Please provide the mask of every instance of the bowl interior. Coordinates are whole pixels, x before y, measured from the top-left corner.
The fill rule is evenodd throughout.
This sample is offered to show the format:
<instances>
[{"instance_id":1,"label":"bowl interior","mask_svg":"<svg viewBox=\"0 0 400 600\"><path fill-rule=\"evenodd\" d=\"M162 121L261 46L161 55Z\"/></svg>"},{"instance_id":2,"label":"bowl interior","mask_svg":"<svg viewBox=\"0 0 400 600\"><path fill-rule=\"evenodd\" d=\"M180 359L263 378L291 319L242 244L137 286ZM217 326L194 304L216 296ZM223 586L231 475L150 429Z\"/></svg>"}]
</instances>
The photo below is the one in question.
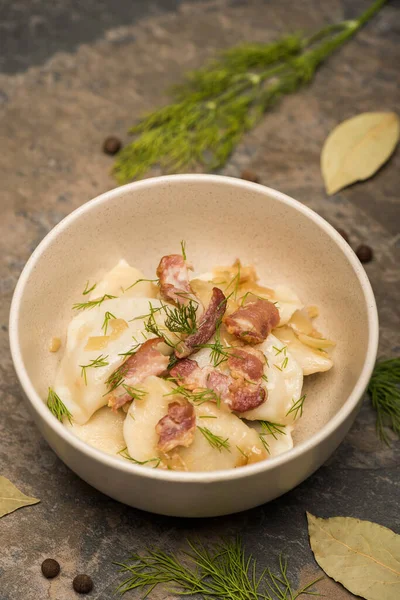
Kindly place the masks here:
<instances>
[{"instance_id":1,"label":"bowl interior","mask_svg":"<svg viewBox=\"0 0 400 600\"><path fill-rule=\"evenodd\" d=\"M303 417L298 425L295 436L297 442L303 441L321 429L345 403L360 375L366 358L370 333L367 302L357 271L363 281L362 266L354 262L342 239L332 228L301 205L270 189L238 180L209 176L178 176L148 180L110 192L78 209L52 232L35 252L20 286L20 294L16 325L23 363L32 384L38 394L45 399L48 386L53 384L55 371L62 353L52 354L48 349L50 339L55 335L64 341L67 325L73 314L72 304L78 301L87 280L93 281L122 258L143 271L146 277L153 278L160 257L166 253L179 252L181 239L186 241L188 258L194 265L196 274L207 271L214 265L229 264L238 257L245 263L254 263L262 282L271 287L276 283L288 283L305 303L318 305L321 315L318 319L318 328L337 342L334 357L335 366L330 372L305 378L305 390L308 394Z\"/></svg>"}]
</instances>

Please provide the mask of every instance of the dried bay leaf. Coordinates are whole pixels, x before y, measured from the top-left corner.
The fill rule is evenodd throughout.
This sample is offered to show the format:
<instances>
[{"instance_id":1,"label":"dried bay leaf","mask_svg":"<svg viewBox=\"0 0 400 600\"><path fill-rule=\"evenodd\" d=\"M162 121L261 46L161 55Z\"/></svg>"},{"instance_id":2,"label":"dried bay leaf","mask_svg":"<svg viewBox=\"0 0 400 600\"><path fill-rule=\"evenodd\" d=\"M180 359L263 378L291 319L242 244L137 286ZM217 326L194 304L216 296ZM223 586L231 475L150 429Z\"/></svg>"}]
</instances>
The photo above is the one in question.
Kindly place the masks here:
<instances>
[{"instance_id":1,"label":"dried bay leaf","mask_svg":"<svg viewBox=\"0 0 400 600\"><path fill-rule=\"evenodd\" d=\"M364 180L372 176L389 158L393 152L399 140L400 130L400 121L398 116L391 112L370 112L360 114L341 123L330 133L324 144L321 155L321 167L326 189L328 195L332 195L341 189L355 182Z\"/></svg>"},{"instance_id":2,"label":"dried bay leaf","mask_svg":"<svg viewBox=\"0 0 400 600\"><path fill-rule=\"evenodd\" d=\"M14 486L7 478L0 476L0 518L22 507L38 503L40 500L25 495Z\"/></svg>"},{"instance_id":3,"label":"dried bay leaf","mask_svg":"<svg viewBox=\"0 0 400 600\"><path fill-rule=\"evenodd\" d=\"M316 561L328 576L339 582L351 592L368 600L400 600L400 536L387 528L371 522L352 518L340 517L325 519L319 518L307 513L310 542Z\"/></svg>"}]
</instances>

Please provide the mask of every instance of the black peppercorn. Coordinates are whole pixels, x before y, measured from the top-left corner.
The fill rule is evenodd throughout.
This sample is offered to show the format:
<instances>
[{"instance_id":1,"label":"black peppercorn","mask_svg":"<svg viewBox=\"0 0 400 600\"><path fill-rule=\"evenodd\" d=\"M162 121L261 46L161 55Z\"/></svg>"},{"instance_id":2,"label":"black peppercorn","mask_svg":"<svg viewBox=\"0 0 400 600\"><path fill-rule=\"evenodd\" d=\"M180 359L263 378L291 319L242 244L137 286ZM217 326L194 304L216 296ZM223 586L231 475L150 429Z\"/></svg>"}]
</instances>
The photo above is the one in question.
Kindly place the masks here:
<instances>
[{"instance_id":1,"label":"black peppercorn","mask_svg":"<svg viewBox=\"0 0 400 600\"><path fill-rule=\"evenodd\" d=\"M245 169L241 174L241 179L257 183L259 183L259 178L257 174L252 171L248 169Z\"/></svg>"},{"instance_id":2,"label":"black peppercorn","mask_svg":"<svg viewBox=\"0 0 400 600\"><path fill-rule=\"evenodd\" d=\"M90 576L89 576L85 574L79 574L74 578L73 583L73 589L78 593L82 594L86 594L90 592L93 588L93 582Z\"/></svg>"},{"instance_id":3,"label":"black peppercorn","mask_svg":"<svg viewBox=\"0 0 400 600\"><path fill-rule=\"evenodd\" d=\"M44 560L41 566L41 569L43 574L46 578L51 579L55 577L59 574L60 570L60 566L58 562L53 559L49 558Z\"/></svg>"},{"instance_id":4,"label":"black peppercorn","mask_svg":"<svg viewBox=\"0 0 400 600\"><path fill-rule=\"evenodd\" d=\"M356 253L357 256L362 263L366 263L370 262L373 258L373 251L371 247L367 245L363 244L357 248Z\"/></svg>"},{"instance_id":5,"label":"black peppercorn","mask_svg":"<svg viewBox=\"0 0 400 600\"><path fill-rule=\"evenodd\" d=\"M107 154L111 155L115 155L121 148L122 144L120 140L116 137L114 136L110 136L105 139L105 140L103 144L103 151Z\"/></svg>"},{"instance_id":6,"label":"black peppercorn","mask_svg":"<svg viewBox=\"0 0 400 600\"><path fill-rule=\"evenodd\" d=\"M337 228L337 232L341 235L346 242L349 243L349 237L346 231L340 228Z\"/></svg>"}]
</instances>

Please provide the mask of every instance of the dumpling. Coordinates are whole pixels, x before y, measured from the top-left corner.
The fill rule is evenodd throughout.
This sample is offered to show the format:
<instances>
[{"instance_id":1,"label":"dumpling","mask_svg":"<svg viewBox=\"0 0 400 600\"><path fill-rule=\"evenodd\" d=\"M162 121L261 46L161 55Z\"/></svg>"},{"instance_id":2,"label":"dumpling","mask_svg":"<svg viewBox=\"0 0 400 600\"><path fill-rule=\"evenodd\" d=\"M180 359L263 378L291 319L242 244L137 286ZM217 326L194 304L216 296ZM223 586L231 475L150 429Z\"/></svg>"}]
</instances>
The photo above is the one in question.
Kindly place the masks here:
<instances>
[{"instance_id":1,"label":"dumpling","mask_svg":"<svg viewBox=\"0 0 400 600\"><path fill-rule=\"evenodd\" d=\"M94 413L88 422L82 425L76 423L70 424L67 420L65 426L77 437L92 446L108 454L119 456L119 453L125 446L123 434L123 426L125 415L122 411L115 412L107 407L103 407Z\"/></svg>"},{"instance_id":2,"label":"dumpling","mask_svg":"<svg viewBox=\"0 0 400 600\"><path fill-rule=\"evenodd\" d=\"M254 409L241 414L243 418L251 420L264 420L282 424L293 422L293 413L286 415L295 402L301 397L301 393L303 382L303 375L302 370L295 358L283 343L273 335L271 333L264 342L254 347L265 355L267 362L264 368L264 374L266 381L264 384L268 392L268 396L266 401L258 407Z\"/></svg>"},{"instance_id":3,"label":"dumpling","mask_svg":"<svg viewBox=\"0 0 400 600\"><path fill-rule=\"evenodd\" d=\"M301 342L290 327L280 327L274 330L274 334L281 342L283 344L287 345L290 353L301 368L305 376L315 373L327 371L333 367L333 362L329 355L324 351L319 350Z\"/></svg>"},{"instance_id":4,"label":"dumpling","mask_svg":"<svg viewBox=\"0 0 400 600\"><path fill-rule=\"evenodd\" d=\"M124 295L130 297L134 297L157 298L158 290L157 286L152 281L138 281L145 278L143 273L137 269L131 266L124 260L120 260L117 265L102 278L88 297L91 300L101 297L105 294L116 296Z\"/></svg>"},{"instance_id":5,"label":"dumpling","mask_svg":"<svg viewBox=\"0 0 400 600\"><path fill-rule=\"evenodd\" d=\"M95 411L107 403L106 394L108 389L106 383L108 378L123 361L121 354L130 350L134 345L154 336L145 332L144 324L150 305L156 308L162 306L158 300L145 298L130 298L124 295L122 297L104 301L100 306L82 311L72 319L68 327L66 348L57 372L54 389L71 413L74 421L81 424L85 423ZM109 320L106 335L103 327L106 311L117 317ZM96 367L88 367L82 371L82 365L87 365L100 357L100 365Z\"/></svg>"},{"instance_id":6,"label":"dumpling","mask_svg":"<svg viewBox=\"0 0 400 600\"><path fill-rule=\"evenodd\" d=\"M266 453L257 432L250 428L236 416L220 409L214 403L208 402L195 407L197 427L193 443L187 448L177 447L171 454L170 459L163 457L163 464L173 469L196 471L207 471L235 467L266 458ZM158 437L155 428L158 422L167 412L169 403L174 402L175 396L169 394L174 387L171 383L156 377L149 377L144 384L139 387L147 392L143 399L133 401L129 409L124 425L124 436L129 455L137 461L151 464L159 455L157 447ZM222 447L218 449L212 446L206 438L208 431L226 441L228 448Z\"/></svg>"}]
</instances>

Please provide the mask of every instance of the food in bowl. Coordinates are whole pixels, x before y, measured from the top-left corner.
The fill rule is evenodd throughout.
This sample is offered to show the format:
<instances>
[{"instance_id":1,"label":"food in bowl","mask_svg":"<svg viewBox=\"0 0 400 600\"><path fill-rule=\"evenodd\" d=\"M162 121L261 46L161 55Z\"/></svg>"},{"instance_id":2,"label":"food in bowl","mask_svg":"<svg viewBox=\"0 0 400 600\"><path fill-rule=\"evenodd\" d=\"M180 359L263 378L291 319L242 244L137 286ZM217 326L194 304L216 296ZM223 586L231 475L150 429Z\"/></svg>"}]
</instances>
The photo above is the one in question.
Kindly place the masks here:
<instances>
[{"instance_id":1,"label":"food in bowl","mask_svg":"<svg viewBox=\"0 0 400 600\"><path fill-rule=\"evenodd\" d=\"M62 359L48 397L48 407L74 434L96 448L146 467L183 471L208 471L241 467L282 453L293 447L292 432L303 411L303 376L328 370L334 365L330 353L335 344L318 332L313 323L319 311L315 306L306 306L290 288L280 285L272 289L260 284L254 266L242 266L239 259L230 267L214 267L212 272L190 278L192 267L186 258L185 246L182 242L182 253L163 256L156 271L157 279L146 279L141 272L122 260L97 283L84 287L82 301L72 307L78 313L69 324ZM50 348L59 348L59 341Z\"/></svg>"}]
</instances>

